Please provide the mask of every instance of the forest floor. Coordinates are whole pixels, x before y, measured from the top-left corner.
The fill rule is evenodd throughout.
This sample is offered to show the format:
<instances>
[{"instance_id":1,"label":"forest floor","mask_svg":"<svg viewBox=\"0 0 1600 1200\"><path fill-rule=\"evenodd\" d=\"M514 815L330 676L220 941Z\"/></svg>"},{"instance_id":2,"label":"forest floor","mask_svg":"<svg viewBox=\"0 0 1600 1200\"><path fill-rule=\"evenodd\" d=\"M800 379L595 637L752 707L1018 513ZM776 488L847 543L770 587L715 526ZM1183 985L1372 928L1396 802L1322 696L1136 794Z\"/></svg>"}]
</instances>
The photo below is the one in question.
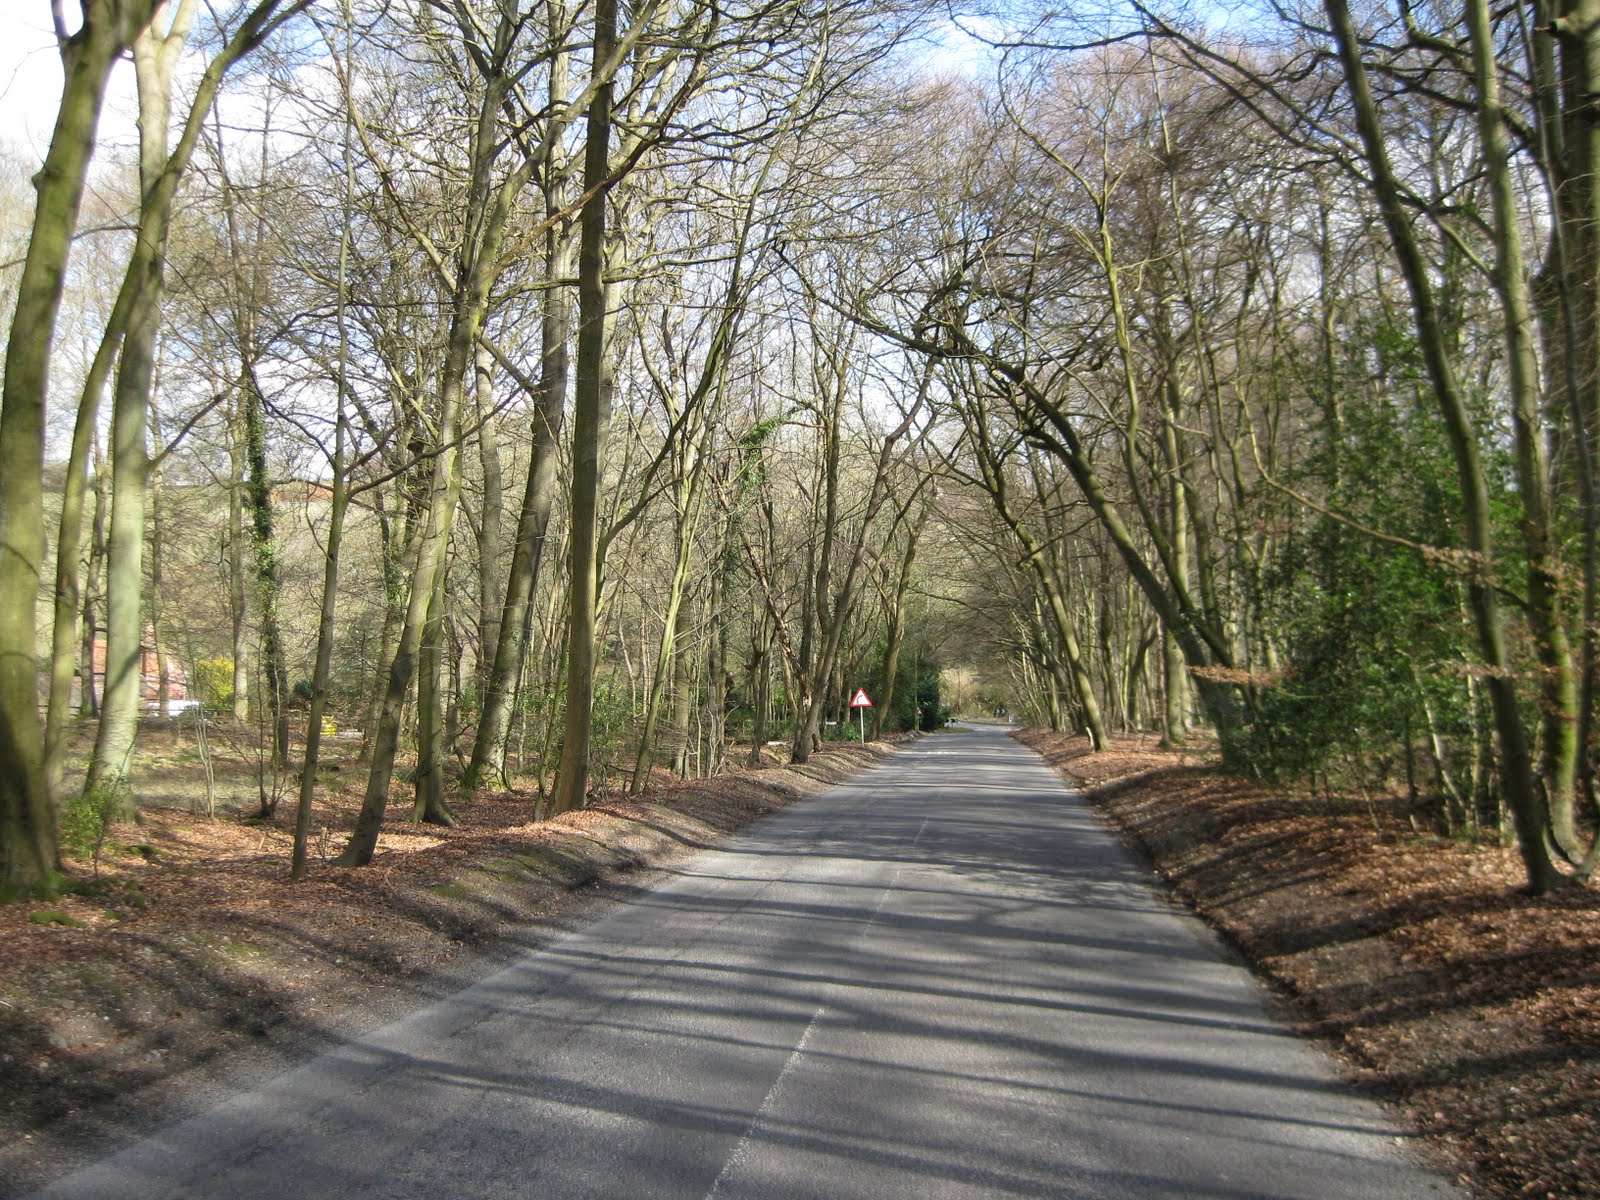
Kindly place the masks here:
<instances>
[{"instance_id":1,"label":"forest floor","mask_svg":"<svg viewBox=\"0 0 1600 1200\"><path fill-rule=\"evenodd\" d=\"M292 797L272 822L244 820L257 789L247 756L214 757L219 815L210 818L191 738L175 724L142 738L133 784L144 808L141 823L113 827L98 861L66 863L86 886L80 894L0 908L0 1197L23 1193L161 1123L202 1110L237 1089L468 984L530 946L542 944L609 902L625 899L655 872L762 816L840 781L893 752L891 746L834 744L803 766L772 763L690 783L663 781L640 796L605 801L549 821L533 822L531 793L485 793L457 804L458 829L409 824L395 803L372 866L358 870L330 867L359 806L362 779L349 745L329 760L315 815L314 866L301 884L288 882Z\"/></svg>"},{"instance_id":2,"label":"forest floor","mask_svg":"<svg viewBox=\"0 0 1600 1200\"><path fill-rule=\"evenodd\" d=\"M1600 1198L1600 888L1571 889L1537 900L1521 892L1519 861L1511 850L1453 842L1418 832L1396 802L1298 797L1241 780L1134 739L1116 739L1107 751L1092 754L1084 738L1031 730L1018 735L1075 785L1158 868L1178 897L1216 928L1282 997L1305 1031L1336 1054L1352 1082L1394 1106L1423 1137L1439 1161L1483 1198Z\"/></svg>"}]
</instances>

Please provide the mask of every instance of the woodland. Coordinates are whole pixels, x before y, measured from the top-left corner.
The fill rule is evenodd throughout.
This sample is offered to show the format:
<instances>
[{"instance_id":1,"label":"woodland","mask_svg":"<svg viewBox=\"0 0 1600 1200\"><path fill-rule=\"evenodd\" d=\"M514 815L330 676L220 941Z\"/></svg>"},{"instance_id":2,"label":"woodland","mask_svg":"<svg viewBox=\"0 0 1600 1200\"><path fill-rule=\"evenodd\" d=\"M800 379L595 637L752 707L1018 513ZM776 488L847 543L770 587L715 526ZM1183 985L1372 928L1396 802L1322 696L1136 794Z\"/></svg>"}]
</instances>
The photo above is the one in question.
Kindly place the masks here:
<instances>
[{"instance_id":1,"label":"woodland","mask_svg":"<svg viewBox=\"0 0 1600 1200\"><path fill-rule=\"evenodd\" d=\"M181 737L209 782L209 745L248 745L252 772L233 814L290 828L289 873L304 876L329 747L362 781L333 862L367 866L387 820L448 824L475 792L518 788L545 818L673 776L709 778L779 742L796 764L857 729L849 697L868 689L867 740L979 711L1083 735L1095 750L1125 732L1213 755L1223 770L1325 796L1385 796L1419 832L1516 847L1521 886L1538 895L1587 883L1600 855L1597 704L1600 404L1600 0L1313 3L954 8L911 0L60 0L51 6L65 82L47 152L0 146L0 300L8 330L0 427L0 894L46 896L141 803L140 746ZM110 101L131 69L137 121Z\"/></svg>"}]
</instances>

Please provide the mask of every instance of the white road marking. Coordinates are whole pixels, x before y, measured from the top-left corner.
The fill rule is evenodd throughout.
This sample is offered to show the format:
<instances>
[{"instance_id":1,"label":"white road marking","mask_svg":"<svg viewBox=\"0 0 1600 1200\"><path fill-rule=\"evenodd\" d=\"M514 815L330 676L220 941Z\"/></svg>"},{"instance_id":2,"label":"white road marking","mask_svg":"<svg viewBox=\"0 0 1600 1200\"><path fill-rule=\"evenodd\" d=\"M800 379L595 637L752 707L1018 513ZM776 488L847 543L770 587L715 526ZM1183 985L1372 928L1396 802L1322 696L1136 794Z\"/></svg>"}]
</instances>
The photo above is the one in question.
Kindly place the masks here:
<instances>
[{"instance_id":1,"label":"white road marking","mask_svg":"<svg viewBox=\"0 0 1600 1200\"><path fill-rule=\"evenodd\" d=\"M778 1093L786 1078L803 1055L814 1030L826 1009L819 1005L792 1052L755 1113L713 1184L703 1200L714 1200L726 1179L737 1165L746 1155L747 1149L757 1129L773 1106Z\"/></svg>"},{"instance_id":2,"label":"white road marking","mask_svg":"<svg viewBox=\"0 0 1600 1200\"><path fill-rule=\"evenodd\" d=\"M748 1148L758 1129L774 1106L777 1096L785 1081L804 1054L813 1033L826 1010L826 1004L818 1006L796 1044L706 1195L703 1200L716 1200L725 1181L734 1169L747 1155ZM905 864L900 864L884 888L870 917L854 940L856 945L871 932L905 868ZM919 844L931 818L925 816L912 843L913 848Z\"/></svg>"}]
</instances>

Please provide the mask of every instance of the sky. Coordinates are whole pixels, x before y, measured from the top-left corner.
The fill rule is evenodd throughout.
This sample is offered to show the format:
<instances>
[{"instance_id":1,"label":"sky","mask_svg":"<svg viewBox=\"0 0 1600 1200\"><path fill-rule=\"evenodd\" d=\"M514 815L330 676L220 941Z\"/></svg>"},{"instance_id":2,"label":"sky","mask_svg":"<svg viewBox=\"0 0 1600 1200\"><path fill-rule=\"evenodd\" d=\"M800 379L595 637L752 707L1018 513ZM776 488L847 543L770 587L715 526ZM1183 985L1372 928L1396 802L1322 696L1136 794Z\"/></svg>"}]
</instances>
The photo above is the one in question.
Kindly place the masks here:
<instances>
[{"instance_id":1,"label":"sky","mask_svg":"<svg viewBox=\"0 0 1600 1200\"><path fill-rule=\"evenodd\" d=\"M0 141L35 162L42 160L59 106L62 76L47 0L0 0ZM134 136L135 91L131 63L121 62L115 68L101 127L102 144L132 144Z\"/></svg>"}]
</instances>

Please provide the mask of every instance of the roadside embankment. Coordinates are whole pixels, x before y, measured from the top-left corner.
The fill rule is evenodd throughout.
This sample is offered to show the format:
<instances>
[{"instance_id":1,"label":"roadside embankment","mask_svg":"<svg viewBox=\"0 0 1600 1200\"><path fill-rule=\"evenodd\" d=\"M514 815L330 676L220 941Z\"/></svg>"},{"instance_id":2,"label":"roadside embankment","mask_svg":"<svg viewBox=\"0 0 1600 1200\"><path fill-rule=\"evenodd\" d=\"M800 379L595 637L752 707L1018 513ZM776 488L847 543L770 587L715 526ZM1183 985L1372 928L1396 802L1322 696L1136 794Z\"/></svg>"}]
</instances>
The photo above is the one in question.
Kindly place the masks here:
<instances>
[{"instance_id":1,"label":"roadside embankment","mask_svg":"<svg viewBox=\"0 0 1600 1200\"><path fill-rule=\"evenodd\" d=\"M1444 1163L1485 1197L1600 1198L1600 889L1574 888L1540 899L1523 894L1515 852L1498 846L1473 846L1418 832L1399 804L1376 798L1329 799L1287 795L1125 738L1096 755L1082 738L1029 729L1017 736L1052 763L1156 867L1178 897L1219 930L1286 1001L1305 1029L1341 1057L1353 1082L1395 1105Z\"/></svg>"}]
</instances>

